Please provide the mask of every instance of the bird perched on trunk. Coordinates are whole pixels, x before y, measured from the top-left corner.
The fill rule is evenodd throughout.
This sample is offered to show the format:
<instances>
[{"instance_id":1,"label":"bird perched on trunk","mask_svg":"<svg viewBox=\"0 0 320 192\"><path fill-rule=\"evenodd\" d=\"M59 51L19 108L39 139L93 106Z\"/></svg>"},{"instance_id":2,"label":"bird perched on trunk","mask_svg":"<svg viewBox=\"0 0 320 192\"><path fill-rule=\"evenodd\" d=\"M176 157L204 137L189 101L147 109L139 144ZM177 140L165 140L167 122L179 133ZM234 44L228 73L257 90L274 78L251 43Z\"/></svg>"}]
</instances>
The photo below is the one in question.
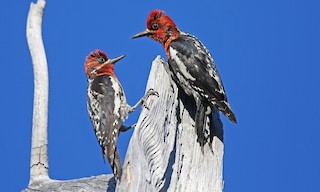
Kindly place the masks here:
<instances>
[{"instance_id":1,"label":"bird perched on trunk","mask_svg":"<svg viewBox=\"0 0 320 192\"><path fill-rule=\"evenodd\" d=\"M236 118L228 102L226 94L219 74L210 53L207 49L195 36L181 31L172 20L163 10L152 10L146 21L147 29L135 35L131 38L136 38L146 36L158 42L164 46L165 52L168 59L169 66L164 66L167 68L174 81L183 89L186 94L193 97L196 103L195 126L198 134L203 133L207 123L212 113L212 107L216 107L220 111L234 123L237 123ZM200 139L200 145L202 146L206 143Z\"/></svg>"},{"instance_id":2,"label":"bird perched on trunk","mask_svg":"<svg viewBox=\"0 0 320 192\"><path fill-rule=\"evenodd\" d=\"M145 96L138 101L137 104L132 107L127 104L126 97L122 87L114 72L114 64L126 56L122 55L113 59L108 59L107 55L102 50L95 50L87 56L84 64L86 76L88 80L87 95L87 102L88 112L97 138L102 150L104 159L107 157L117 181L121 178L122 168L121 160L117 148L116 143L119 135L119 131L127 131L130 127L123 126L123 121L126 119L128 114L132 112L151 95L157 95L157 93L151 89L147 92Z\"/></svg>"}]
</instances>

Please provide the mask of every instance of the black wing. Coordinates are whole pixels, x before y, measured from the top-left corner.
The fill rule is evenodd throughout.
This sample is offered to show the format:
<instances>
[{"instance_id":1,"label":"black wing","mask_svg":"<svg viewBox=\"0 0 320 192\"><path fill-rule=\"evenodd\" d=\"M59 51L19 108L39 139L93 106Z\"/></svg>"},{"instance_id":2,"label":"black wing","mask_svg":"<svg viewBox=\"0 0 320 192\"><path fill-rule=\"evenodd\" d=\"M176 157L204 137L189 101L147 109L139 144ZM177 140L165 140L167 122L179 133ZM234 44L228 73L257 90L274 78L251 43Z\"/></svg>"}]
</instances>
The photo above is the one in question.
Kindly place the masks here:
<instances>
[{"instance_id":1,"label":"black wing","mask_svg":"<svg viewBox=\"0 0 320 192\"><path fill-rule=\"evenodd\" d=\"M95 78L91 84L91 87L88 87L88 109L91 120L99 143L102 148L104 158L107 156L110 164L113 165L116 147L116 143L118 138L119 133L119 129L122 125L122 121L120 117L114 113L115 105L115 91L112 86L112 77L107 75L103 75ZM115 110L120 110L119 108Z\"/></svg>"},{"instance_id":2,"label":"black wing","mask_svg":"<svg viewBox=\"0 0 320 192\"><path fill-rule=\"evenodd\" d=\"M216 107L230 119L231 121L236 122L235 117L228 102L222 82L211 55L204 45L195 37L193 35L182 33L181 37L171 42L169 49L170 56L169 63L175 65L173 70L179 71L185 78L189 82L191 87L200 94L203 98L207 100ZM182 63L187 71L181 69L181 67Z\"/></svg>"}]
</instances>

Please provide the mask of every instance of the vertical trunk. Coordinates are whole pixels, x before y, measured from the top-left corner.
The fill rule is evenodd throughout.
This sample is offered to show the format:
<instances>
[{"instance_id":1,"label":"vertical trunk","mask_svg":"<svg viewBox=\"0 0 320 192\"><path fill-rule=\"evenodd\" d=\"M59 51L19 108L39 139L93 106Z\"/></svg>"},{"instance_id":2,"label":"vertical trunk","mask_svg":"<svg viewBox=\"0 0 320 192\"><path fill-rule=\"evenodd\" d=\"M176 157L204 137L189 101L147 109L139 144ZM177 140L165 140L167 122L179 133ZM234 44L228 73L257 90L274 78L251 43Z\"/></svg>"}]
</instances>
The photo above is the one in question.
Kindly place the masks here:
<instances>
[{"instance_id":1,"label":"vertical trunk","mask_svg":"<svg viewBox=\"0 0 320 192\"><path fill-rule=\"evenodd\" d=\"M214 109L210 128L211 142L204 145L203 150L197 141L197 134L194 127L195 105L194 100L178 90L163 66L161 58L157 57L152 66L146 90L152 88L159 92L160 97L150 97L145 104L148 108L143 108L141 114L130 142L125 161L121 181L116 187L116 191L138 192L143 191L208 191L221 192L223 188L222 168L223 164L223 129L218 110ZM29 187L24 191L57 191L77 189L82 189L86 191L105 191L102 185L107 185L107 191L114 191L114 180L109 176L102 176L66 181L58 181L50 180L48 174L48 142L47 138L48 104L48 72L45 51L42 39L41 29L43 12L45 5L45 0L38 0L36 4L31 3L27 24L27 38L32 60L34 72L34 101L30 174Z\"/></svg>"},{"instance_id":2,"label":"vertical trunk","mask_svg":"<svg viewBox=\"0 0 320 192\"><path fill-rule=\"evenodd\" d=\"M33 116L32 139L31 157L30 168L30 178L29 185L31 185L38 181L49 180L48 171L48 144L47 135L48 107L48 76L47 63L45 51L42 39L42 18L45 5L45 0L38 0L36 4L31 3L29 12L28 16L26 34L30 52L32 59L34 75L34 99Z\"/></svg>"},{"instance_id":3,"label":"vertical trunk","mask_svg":"<svg viewBox=\"0 0 320 192\"><path fill-rule=\"evenodd\" d=\"M221 192L223 188L222 168L223 164L223 142L219 139L223 139L223 129L218 110L213 110L212 122L210 126L211 144L207 143L202 150L197 140L197 135L194 126L194 118L196 109L194 100L178 90L177 86L172 82L162 63L161 58L157 57L152 66L146 90L152 88L158 92L161 97L150 97L145 104L148 108L143 108L141 114L130 142L125 161L121 181L117 187L116 191L127 191L131 192L148 191L210 191Z\"/></svg>"}]
</instances>

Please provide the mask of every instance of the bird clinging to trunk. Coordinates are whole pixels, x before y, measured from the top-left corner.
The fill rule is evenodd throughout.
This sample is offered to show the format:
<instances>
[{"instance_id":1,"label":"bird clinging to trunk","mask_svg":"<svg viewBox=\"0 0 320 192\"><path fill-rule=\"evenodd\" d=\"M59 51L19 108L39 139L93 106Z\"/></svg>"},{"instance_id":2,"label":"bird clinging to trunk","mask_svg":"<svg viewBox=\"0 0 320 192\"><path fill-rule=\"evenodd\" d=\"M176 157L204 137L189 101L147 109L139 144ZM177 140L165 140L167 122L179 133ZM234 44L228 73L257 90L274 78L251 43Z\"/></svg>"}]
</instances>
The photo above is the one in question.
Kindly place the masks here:
<instances>
[{"instance_id":1,"label":"bird clinging to trunk","mask_svg":"<svg viewBox=\"0 0 320 192\"><path fill-rule=\"evenodd\" d=\"M84 67L87 79L88 79L87 96L87 102L88 112L98 141L102 149L104 160L107 156L108 161L111 166L116 179L118 181L120 180L122 172L122 165L118 150L116 145L119 134L119 131L127 131L130 127L123 126L123 121L127 119L128 114L132 112L151 95L157 95L157 93L151 89L147 92L145 96L138 101L137 104L132 107L127 104L125 93L119 81L114 72L114 64L126 56L122 55L113 59L108 59L107 55L102 50L95 50L89 54L86 58Z\"/></svg>"}]
</instances>

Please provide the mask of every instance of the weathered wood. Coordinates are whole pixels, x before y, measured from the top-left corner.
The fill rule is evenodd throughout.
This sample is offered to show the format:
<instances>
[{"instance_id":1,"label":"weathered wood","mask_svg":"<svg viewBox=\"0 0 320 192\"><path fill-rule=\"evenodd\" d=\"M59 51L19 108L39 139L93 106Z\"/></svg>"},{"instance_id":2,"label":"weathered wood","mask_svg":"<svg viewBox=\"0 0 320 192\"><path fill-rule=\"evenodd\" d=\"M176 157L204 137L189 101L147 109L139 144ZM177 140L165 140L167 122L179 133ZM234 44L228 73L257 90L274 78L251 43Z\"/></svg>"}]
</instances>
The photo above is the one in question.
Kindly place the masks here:
<instances>
[{"instance_id":1,"label":"weathered wood","mask_svg":"<svg viewBox=\"0 0 320 192\"><path fill-rule=\"evenodd\" d=\"M215 135L212 139L212 145L206 144L202 150L197 140L197 135L194 126L195 103L193 99L187 96L177 88L166 71L162 60L159 55L153 63L146 90L152 88L159 92L159 98L155 97L150 97L145 104L148 108L143 108L131 139L128 149L124 164L123 173L120 184L117 185L116 191L140 192L143 191L179 191L183 192L188 191L221 192L223 188L222 168L223 164L223 143L219 138L223 139L223 129L218 110L213 111L213 121L210 126L211 134Z\"/></svg>"},{"instance_id":2,"label":"weathered wood","mask_svg":"<svg viewBox=\"0 0 320 192\"><path fill-rule=\"evenodd\" d=\"M44 47L42 39L42 20L43 12L45 5L45 0L38 0L36 4L31 3L27 21L27 25L26 34L33 65L34 77L34 99L33 116L32 139L31 155L30 170L30 175L29 186L41 181L49 180L48 171L48 153L47 155L48 147L47 133L48 111L48 73L46 56Z\"/></svg>"},{"instance_id":3,"label":"weathered wood","mask_svg":"<svg viewBox=\"0 0 320 192\"><path fill-rule=\"evenodd\" d=\"M206 144L202 150L197 140L197 136L194 126L195 102L178 89L171 79L163 64L163 60L158 56L153 63L146 90L152 88L159 92L160 97L150 97L145 104L149 108L143 108L130 143L125 160L122 178L116 189L118 191L138 192L143 191L207 191L221 192L223 188L222 170L223 152L223 129L218 110L214 110L210 130L212 136L211 145ZM34 102L30 175L29 187L23 191L115 191L115 181L111 174L66 181L51 180L48 175L47 129L48 107L48 74L46 57L41 34L42 17L45 4L45 0L38 0L37 4L31 3L27 24L27 38L34 70Z\"/></svg>"},{"instance_id":4,"label":"weathered wood","mask_svg":"<svg viewBox=\"0 0 320 192\"><path fill-rule=\"evenodd\" d=\"M52 180L41 182L43 183L38 183L38 185L32 185L22 191L24 192L40 192L38 191L45 192L79 192L77 191L86 192L114 192L115 190L115 182L114 178L112 174L107 174L109 175L102 175L91 177L71 180L63 181Z\"/></svg>"},{"instance_id":5,"label":"weathered wood","mask_svg":"<svg viewBox=\"0 0 320 192\"><path fill-rule=\"evenodd\" d=\"M51 180L48 174L48 139L47 141L48 134L47 130L48 110L48 72L46 56L42 38L42 18L45 5L45 0L38 0L36 4L31 3L27 21L27 25L26 34L29 48L32 60L34 75L34 97L33 116L32 139L31 153L30 172L30 178L28 187L22 191L28 192L35 191L85 191L106 192L104 191L113 192L115 189L115 182L112 174L106 175L101 175L93 177L65 181Z\"/></svg>"},{"instance_id":6,"label":"weathered wood","mask_svg":"<svg viewBox=\"0 0 320 192\"><path fill-rule=\"evenodd\" d=\"M215 110L213 114L213 121L210 127L211 133L215 135L212 140L212 145L206 144L202 150L197 140L197 136L194 127L194 115L195 105L194 101L183 93L179 92L176 86L172 81L162 65L163 60L158 56L153 63L146 90L152 88L159 92L159 97L149 97L145 104L147 108L143 108L129 145L124 165L122 178L120 183L116 187L113 175L103 175L87 178L64 181L49 180L38 182L28 186L29 187L23 191L106 191L110 192L115 191L136 192L145 191L188 191L221 192L223 188L222 168L223 154L223 142L218 138L223 138L223 128L218 111Z\"/></svg>"}]
</instances>

